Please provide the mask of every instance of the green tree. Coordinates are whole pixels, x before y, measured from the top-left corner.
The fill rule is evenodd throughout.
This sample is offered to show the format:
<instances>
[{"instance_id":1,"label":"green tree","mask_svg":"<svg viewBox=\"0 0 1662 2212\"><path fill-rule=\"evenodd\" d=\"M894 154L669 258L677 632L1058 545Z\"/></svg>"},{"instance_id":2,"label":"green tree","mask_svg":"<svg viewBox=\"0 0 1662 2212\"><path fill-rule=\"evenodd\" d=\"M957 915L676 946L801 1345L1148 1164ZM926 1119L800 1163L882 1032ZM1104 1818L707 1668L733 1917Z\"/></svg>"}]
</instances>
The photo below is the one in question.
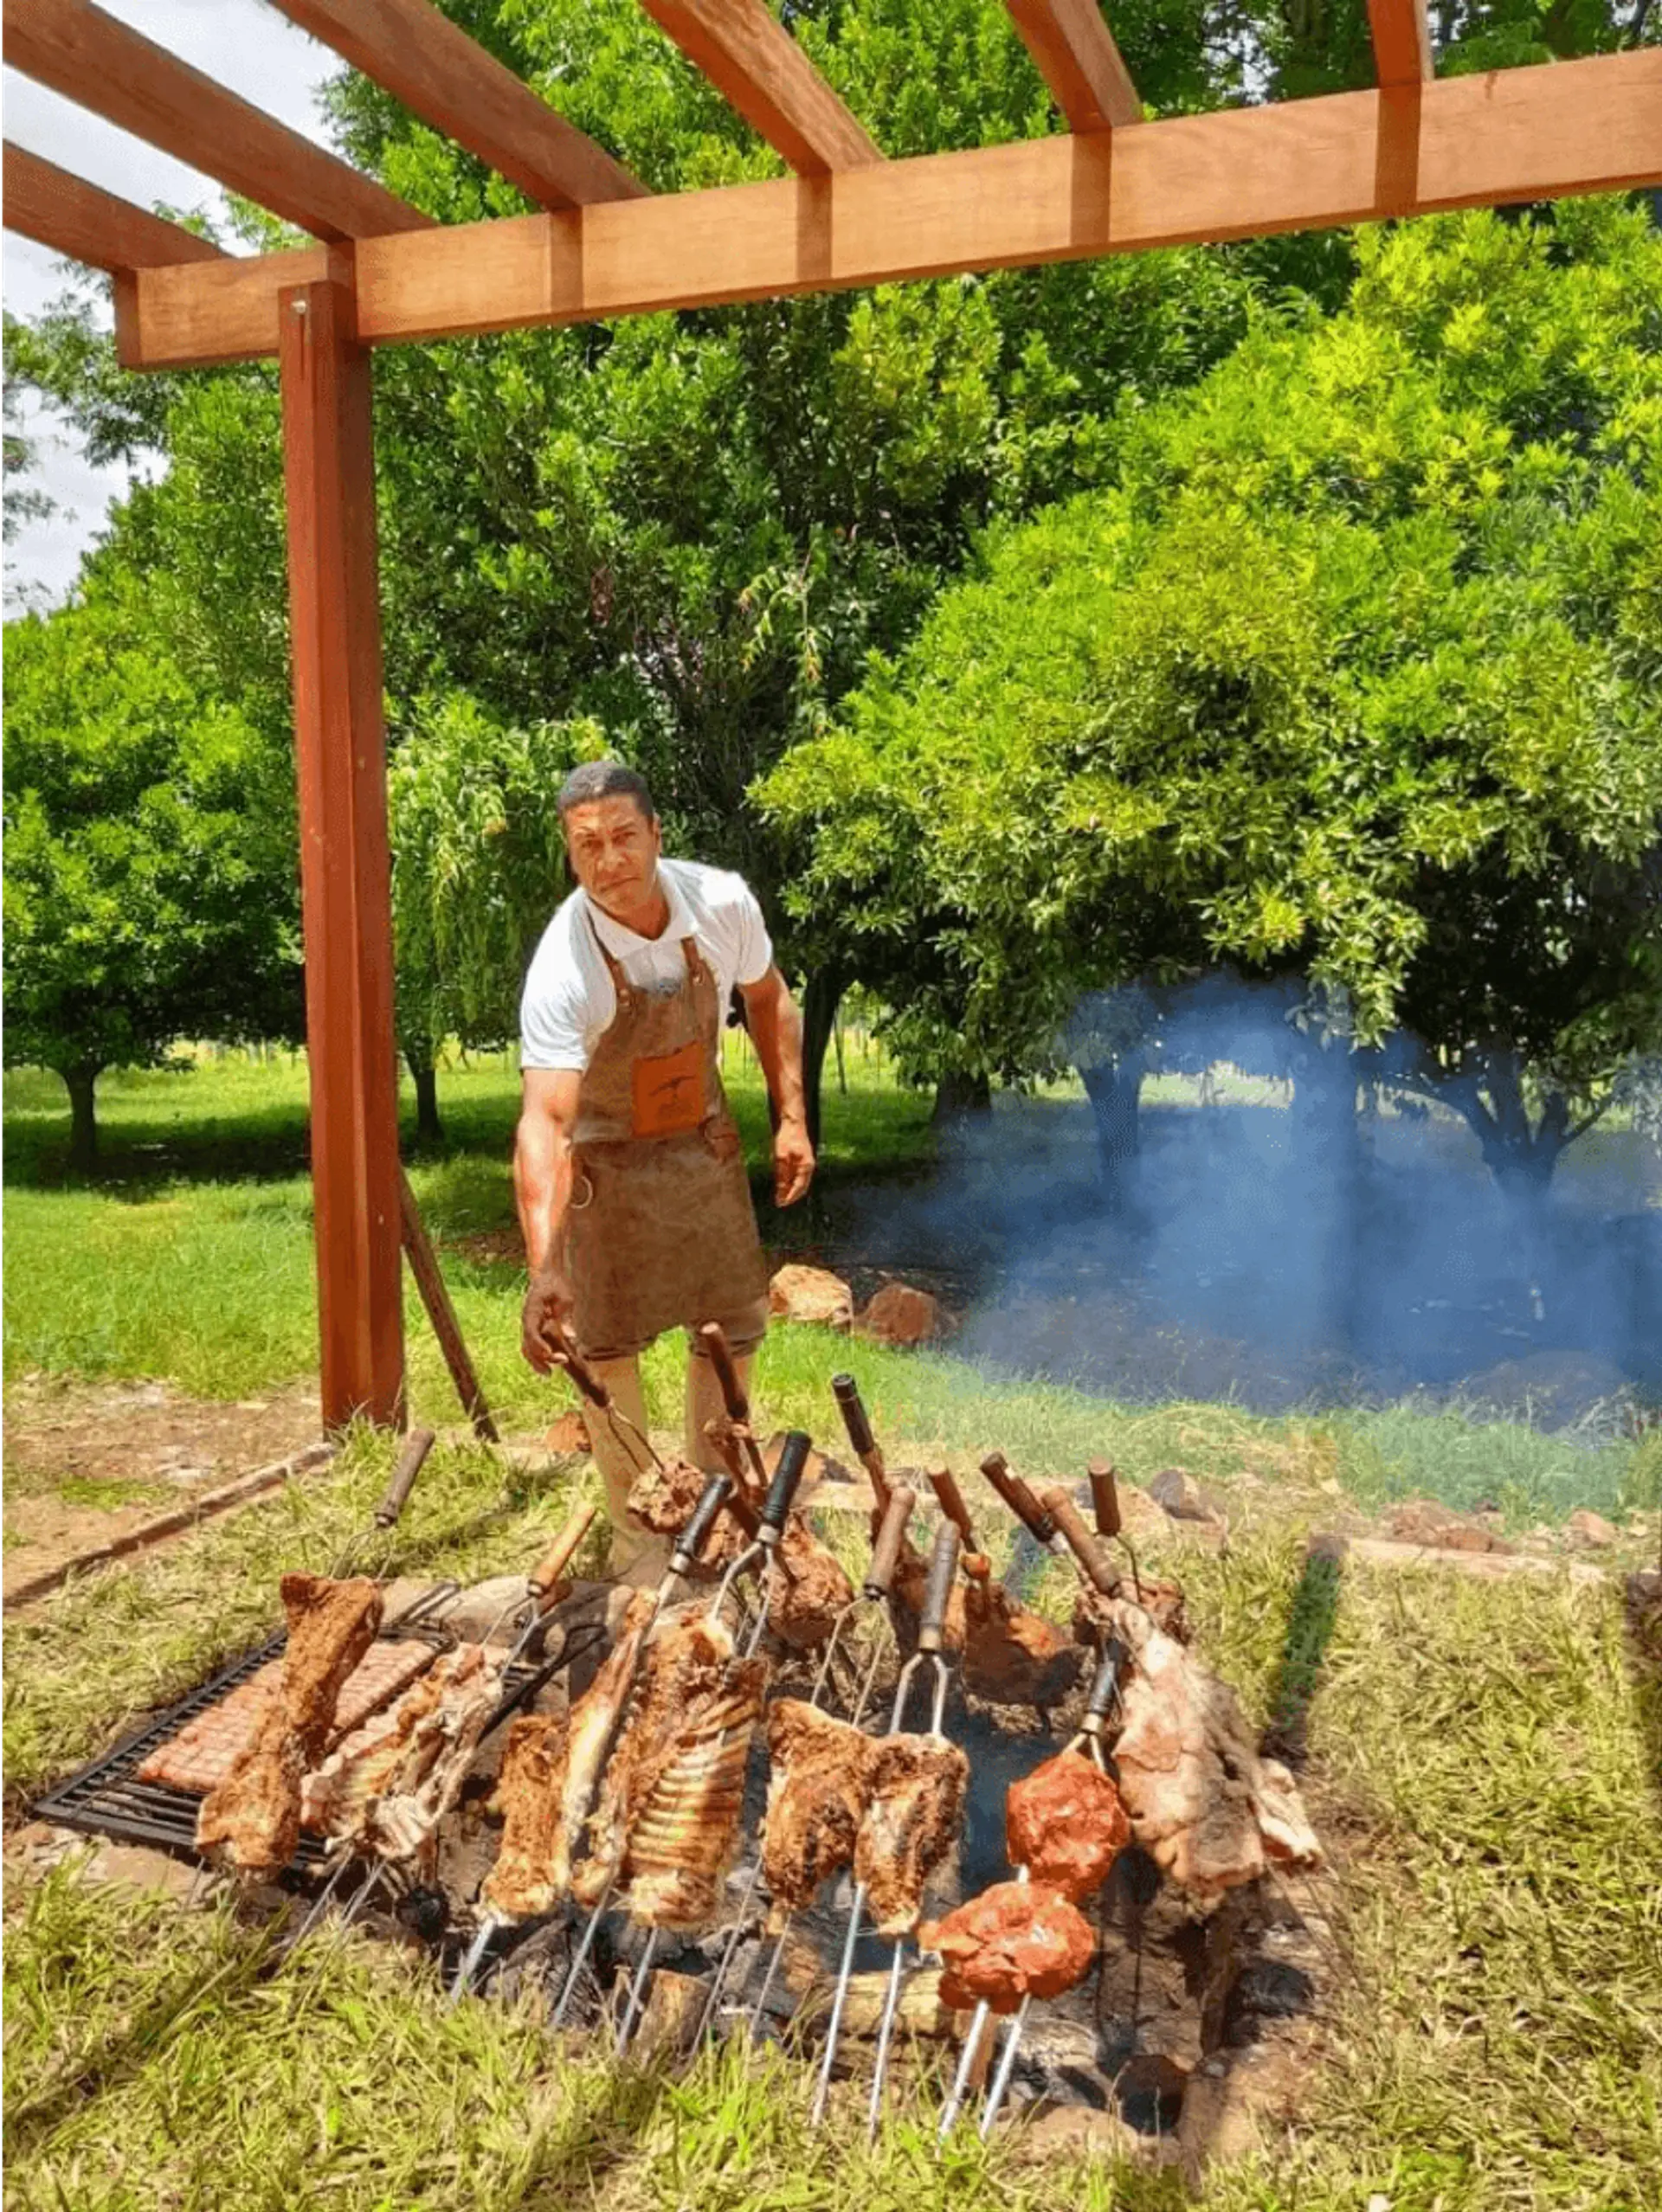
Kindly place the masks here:
<instances>
[{"instance_id":1,"label":"green tree","mask_svg":"<svg viewBox=\"0 0 1662 2212\"><path fill-rule=\"evenodd\" d=\"M73 1163L88 1168L96 1152L95 1083L104 1068L159 1064L183 1037L240 1039L300 1034L301 1007L293 859L293 798L285 768L242 714L208 698L156 645L147 599L93 600L8 627L4 737L4 1047L7 1064L45 1064L63 1076L71 1100Z\"/></svg>"},{"instance_id":2,"label":"green tree","mask_svg":"<svg viewBox=\"0 0 1662 2212\"><path fill-rule=\"evenodd\" d=\"M1389 1068L1466 1112L1498 1174L1538 1188L1562 1145L1604 1105L1623 1061L1662 1037L1657 855L1662 807L1662 241L1618 205L1569 204L1547 222L1453 217L1364 237L1352 300L1332 319L1266 318L1229 363L1138 421L1114 490L1080 498L989 541L981 575L944 594L906 655L875 665L834 733L796 749L763 787L763 805L806 852L800 905L842 935L845 959L893 1003L896 1046L920 1075L957 1067L1017 1079L1053 1063L1080 993L1230 962L1259 974L1299 974L1362 1047L1410 1023L1421 1047Z\"/></svg>"},{"instance_id":3,"label":"green tree","mask_svg":"<svg viewBox=\"0 0 1662 2212\"><path fill-rule=\"evenodd\" d=\"M604 734L593 721L512 727L498 724L465 696L418 704L414 725L390 766L389 788L399 1041L417 1086L418 1138L433 1142L441 1135L435 1072L436 1056L449 1038L470 1047L493 1048L517 1034L519 995L529 955L569 885L556 798L571 766L607 750Z\"/></svg>"}]
</instances>

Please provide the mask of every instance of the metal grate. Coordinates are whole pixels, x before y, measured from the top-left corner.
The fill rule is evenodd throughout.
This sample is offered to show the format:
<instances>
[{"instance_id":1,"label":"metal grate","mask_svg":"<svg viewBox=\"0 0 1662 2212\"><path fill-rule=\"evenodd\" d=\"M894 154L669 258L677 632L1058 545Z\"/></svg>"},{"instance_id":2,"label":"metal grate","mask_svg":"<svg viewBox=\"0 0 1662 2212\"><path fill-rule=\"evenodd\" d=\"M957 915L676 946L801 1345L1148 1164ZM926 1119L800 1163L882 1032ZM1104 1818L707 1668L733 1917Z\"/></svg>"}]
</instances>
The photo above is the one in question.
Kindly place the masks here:
<instances>
[{"instance_id":1,"label":"metal grate","mask_svg":"<svg viewBox=\"0 0 1662 2212\"><path fill-rule=\"evenodd\" d=\"M163 1848L203 1862L194 1843L199 1796L137 1778L137 1771L158 1747L284 1650L287 1635L280 1633L248 1652L35 1802L33 1817L75 1830ZM504 1696L488 1726L487 1734L583 1649L583 1630L566 1637L554 1657L516 1662L506 1674ZM454 1645L455 1636L427 1616L434 1605L455 1591L455 1585L440 1585L380 1632L384 1640L420 1639L437 1654ZM304 1833L288 1873L320 1868L325 1862L324 1838Z\"/></svg>"}]
</instances>

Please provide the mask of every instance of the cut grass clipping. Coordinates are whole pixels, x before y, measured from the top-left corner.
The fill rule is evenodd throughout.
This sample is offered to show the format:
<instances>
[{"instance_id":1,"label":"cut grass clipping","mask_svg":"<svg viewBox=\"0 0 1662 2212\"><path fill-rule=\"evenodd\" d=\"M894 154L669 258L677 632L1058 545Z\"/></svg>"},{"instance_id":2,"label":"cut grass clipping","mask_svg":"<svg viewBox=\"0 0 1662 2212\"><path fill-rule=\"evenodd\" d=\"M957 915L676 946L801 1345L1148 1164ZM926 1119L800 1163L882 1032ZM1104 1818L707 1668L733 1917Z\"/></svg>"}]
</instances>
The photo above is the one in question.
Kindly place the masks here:
<instances>
[{"instance_id":1,"label":"cut grass clipping","mask_svg":"<svg viewBox=\"0 0 1662 2212\"><path fill-rule=\"evenodd\" d=\"M1375 2195L1403 2212L1646 2212L1662 2172L1662 1842L1654 1782L1662 1699L1630 1674L1615 1592L1345 1568L1300 1662L1311 1686L1306 1788L1336 1862L1337 1913L1325 1991L1324 2048L1296 2118L1247 2156L1213 2166L1200 2200L1216 2212L1362 2212ZM8 2180L14 2203L86 2212L264 2212L312 2202L346 2212L605 2206L608 2212L828 2212L854 2205L885 2212L1177 2212L1179 2179L1072 2154L1039 2160L1015 2129L988 2153L966 2130L938 2157L928 2099L896 2118L868 2154L852 2106L821 2138L807 2129L805 2069L738 2044L702 2054L684 2077L562 2054L529 2009L475 1999L449 2009L428 1966L368 1941L325 1934L278 1964L260 1930L96 1888L66 1870L9 1887L6 1959ZM1286 1691L1288 1625L1299 1612L1302 1547L1280 1537L1247 1541L1227 1559L1184 1555L1200 1642L1262 1722Z\"/></svg>"}]
</instances>

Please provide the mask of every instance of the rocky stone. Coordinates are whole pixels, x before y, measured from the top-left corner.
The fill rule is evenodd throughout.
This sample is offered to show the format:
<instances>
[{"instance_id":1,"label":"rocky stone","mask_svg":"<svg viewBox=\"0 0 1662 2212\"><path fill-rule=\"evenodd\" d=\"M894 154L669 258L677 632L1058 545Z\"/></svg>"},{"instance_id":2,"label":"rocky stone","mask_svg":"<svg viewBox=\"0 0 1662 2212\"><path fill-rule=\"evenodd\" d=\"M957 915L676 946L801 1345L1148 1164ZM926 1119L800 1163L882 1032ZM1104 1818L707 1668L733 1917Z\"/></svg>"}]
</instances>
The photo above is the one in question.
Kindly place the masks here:
<instances>
[{"instance_id":1,"label":"rocky stone","mask_svg":"<svg viewBox=\"0 0 1662 2212\"><path fill-rule=\"evenodd\" d=\"M1619 1541L1620 1532L1607 1520L1593 1509L1583 1508L1571 1513L1565 1525L1571 1540L1593 1548L1607 1548Z\"/></svg>"},{"instance_id":2,"label":"rocky stone","mask_svg":"<svg viewBox=\"0 0 1662 2212\"><path fill-rule=\"evenodd\" d=\"M1021 2148L1034 2160L1080 2153L1135 2161L1140 2164L1175 2163L1178 2154L1176 2144L1143 2136L1117 2114L1078 2105L1055 2106L1025 2125Z\"/></svg>"},{"instance_id":3,"label":"rocky stone","mask_svg":"<svg viewBox=\"0 0 1662 2212\"><path fill-rule=\"evenodd\" d=\"M853 1315L853 1295L848 1283L825 1270L798 1264L788 1264L776 1271L770 1283L770 1314L776 1319L822 1325L846 1331L850 1326Z\"/></svg>"},{"instance_id":4,"label":"rocky stone","mask_svg":"<svg viewBox=\"0 0 1662 2212\"><path fill-rule=\"evenodd\" d=\"M1509 1553L1514 1548L1496 1533L1430 1499L1409 1500L1394 1510L1390 1523L1390 1535L1399 1542L1434 1549L1480 1553Z\"/></svg>"},{"instance_id":5,"label":"rocky stone","mask_svg":"<svg viewBox=\"0 0 1662 2212\"><path fill-rule=\"evenodd\" d=\"M1221 1521L1224 1516L1219 1504L1182 1468L1169 1468L1153 1476L1147 1487L1148 1493L1172 1519L1194 1521Z\"/></svg>"},{"instance_id":6,"label":"rocky stone","mask_svg":"<svg viewBox=\"0 0 1662 2212\"><path fill-rule=\"evenodd\" d=\"M943 1333L943 1313L937 1301L928 1292L897 1281L879 1288L854 1322L857 1334L888 1346L907 1347L932 1341Z\"/></svg>"},{"instance_id":7,"label":"rocky stone","mask_svg":"<svg viewBox=\"0 0 1662 2212\"><path fill-rule=\"evenodd\" d=\"M1121 2112L1131 2125L1143 2134L1172 2134L1178 2127L1190 2079L1189 2069L1163 2053L1138 2054L1127 2061L1115 2079L1115 2093Z\"/></svg>"}]
</instances>

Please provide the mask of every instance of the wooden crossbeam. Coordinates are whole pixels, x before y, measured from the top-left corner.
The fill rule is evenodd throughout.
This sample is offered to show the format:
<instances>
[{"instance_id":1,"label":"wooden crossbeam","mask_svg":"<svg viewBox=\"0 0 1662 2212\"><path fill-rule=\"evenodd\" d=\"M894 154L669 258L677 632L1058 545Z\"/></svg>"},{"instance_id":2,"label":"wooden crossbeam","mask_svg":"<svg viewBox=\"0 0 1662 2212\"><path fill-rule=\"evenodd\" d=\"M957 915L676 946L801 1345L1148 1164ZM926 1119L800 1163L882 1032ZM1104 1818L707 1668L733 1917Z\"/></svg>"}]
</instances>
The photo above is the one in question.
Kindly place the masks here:
<instances>
[{"instance_id":1,"label":"wooden crossbeam","mask_svg":"<svg viewBox=\"0 0 1662 2212\"><path fill-rule=\"evenodd\" d=\"M216 246L190 232L104 190L8 142L3 147L3 217L5 228L61 255L113 273L129 269L229 259Z\"/></svg>"},{"instance_id":2,"label":"wooden crossbeam","mask_svg":"<svg viewBox=\"0 0 1662 2212\"><path fill-rule=\"evenodd\" d=\"M1381 88L1393 88L1430 81L1433 75L1433 55L1426 0L1367 0L1377 80Z\"/></svg>"},{"instance_id":3,"label":"wooden crossbeam","mask_svg":"<svg viewBox=\"0 0 1662 2212\"><path fill-rule=\"evenodd\" d=\"M358 335L369 344L592 319L1362 222L1438 209L1662 184L1662 48L1430 81L1406 114L1396 94L1373 90L1145 123L1120 133L1064 136L880 164L828 177L773 181L363 241L355 248ZM276 292L305 255L222 266L139 271L117 310L122 357L132 367L172 367L271 352L277 344Z\"/></svg>"},{"instance_id":4,"label":"wooden crossbeam","mask_svg":"<svg viewBox=\"0 0 1662 2212\"><path fill-rule=\"evenodd\" d=\"M375 183L85 0L4 0L3 60L30 77L183 161L320 239L338 240L430 228L428 218Z\"/></svg>"},{"instance_id":5,"label":"wooden crossbeam","mask_svg":"<svg viewBox=\"0 0 1662 2212\"><path fill-rule=\"evenodd\" d=\"M864 167L884 159L879 148L812 65L802 49L760 0L642 0L647 13L742 116L801 176L814 177Z\"/></svg>"},{"instance_id":6,"label":"wooden crossbeam","mask_svg":"<svg viewBox=\"0 0 1662 2212\"><path fill-rule=\"evenodd\" d=\"M554 209L640 196L646 189L623 167L427 0L275 0L286 16L395 95L416 115L480 158L542 206Z\"/></svg>"},{"instance_id":7,"label":"wooden crossbeam","mask_svg":"<svg viewBox=\"0 0 1662 2212\"><path fill-rule=\"evenodd\" d=\"M1142 107L1134 85L1096 0L1005 0L1012 21L1073 132L1085 133L1135 124L1142 120Z\"/></svg>"}]
</instances>

